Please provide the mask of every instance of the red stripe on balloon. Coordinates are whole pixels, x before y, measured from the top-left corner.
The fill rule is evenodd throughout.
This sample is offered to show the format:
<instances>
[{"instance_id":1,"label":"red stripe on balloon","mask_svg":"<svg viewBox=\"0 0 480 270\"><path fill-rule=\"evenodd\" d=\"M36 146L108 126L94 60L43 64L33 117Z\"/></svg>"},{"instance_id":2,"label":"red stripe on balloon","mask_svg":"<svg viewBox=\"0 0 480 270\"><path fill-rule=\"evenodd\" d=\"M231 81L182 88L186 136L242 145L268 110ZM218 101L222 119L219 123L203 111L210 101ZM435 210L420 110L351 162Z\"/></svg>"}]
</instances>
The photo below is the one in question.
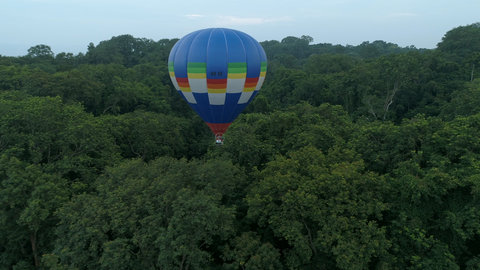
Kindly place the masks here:
<instances>
[{"instance_id":1,"label":"red stripe on balloon","mask_svg":"<svg viewBox=\"0 0 480 270\"><path fill-rule=\"evenodd\" d=\"M225 89L227 86L227 79L208 79L207 77L207 87L210 89Z\"/></svg>"},{"instance_id":2,"label":"red stripe on balloon","mask_svg":"<svg viewBox=\"0 0 480 270\"><path fill-rule=\"evenodd\" d=\"M176 80L179 86L182 87L189 87L189 83L188 78L180 78L176 77Z\"/></svg>"},{"instance_id":3,"label":"red stripe on balloon","mask_svg":"<svg viewBox=\"0 0 480 270\"><path fill-rule=\"evenodd\" d=\"M253 78L246 78L245 83L245 88L249 88L254 87L257 85L259 78L257 77Z\"/></svg>"},{"instance_id":4,"label":"red stripe on balloon","mask_svg":"<svg viewBox=\"0 0 480 270\"><path fill-rule=\"evenodd\" d=\"M247 83L255 83L256 85L257 81L258 83L259 77L249 78L247 77L245 81Z\"/></svg>"}]
</instances>

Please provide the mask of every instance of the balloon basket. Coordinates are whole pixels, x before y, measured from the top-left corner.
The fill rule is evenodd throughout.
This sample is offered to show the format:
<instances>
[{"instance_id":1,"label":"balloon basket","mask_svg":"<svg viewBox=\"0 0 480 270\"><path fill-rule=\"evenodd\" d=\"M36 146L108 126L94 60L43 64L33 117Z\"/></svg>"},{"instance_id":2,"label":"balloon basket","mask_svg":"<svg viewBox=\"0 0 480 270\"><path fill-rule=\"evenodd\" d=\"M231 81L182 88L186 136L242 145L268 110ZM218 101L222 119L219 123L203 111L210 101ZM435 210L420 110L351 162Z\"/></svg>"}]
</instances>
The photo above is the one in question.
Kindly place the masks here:
<instances>
[{"instance_id":1,"label":"balloon basket","mask_svg":"<svg viewBox=\"0 0 480 270\"><path fill-rule=\"evenodd\" d=\"M215 144L218 145L223 145L224 139L223 134L215 134Z\"/></svg>"},{"instance_id":2,"label":"balloon basket","mask_svg":"<svg viewBox=\"0 0 480 270\"><path fill-rule=\"evenodd\" d=\"M209 122L205 123L208 125L212 132L215 136L215 143L218 145L223 145L224 139L224 134L230 125L232 123L207 123Z\"/></svg>"}]
</instances>

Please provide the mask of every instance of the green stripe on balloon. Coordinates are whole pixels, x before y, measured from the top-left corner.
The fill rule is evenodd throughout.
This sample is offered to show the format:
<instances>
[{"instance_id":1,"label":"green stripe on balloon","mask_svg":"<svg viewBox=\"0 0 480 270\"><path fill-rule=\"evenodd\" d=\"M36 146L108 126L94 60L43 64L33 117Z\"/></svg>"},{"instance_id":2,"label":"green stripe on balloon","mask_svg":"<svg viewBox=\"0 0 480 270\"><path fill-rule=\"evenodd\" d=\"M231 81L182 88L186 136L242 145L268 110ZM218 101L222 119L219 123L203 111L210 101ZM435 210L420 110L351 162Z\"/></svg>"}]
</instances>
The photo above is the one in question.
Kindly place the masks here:
<instances>
[{"instance_id":1,"label":"green stripe on balloon","mask_svg":"<svg viewBox=\"0 0 480 270\"><path fill-rule=\"evenodd\" d=\"M247 64L244 62L231 62L233 63L228 63L228 73L246 73L247 71Z\"/></svg>"},{"instance_id":2,"label":"green stripe on balloon","mask_svg":"<svg viewBox=\"0 0 480 270\"><path fill-rule=\"evenodd\" d=\"M198 62L189 62L187 65L187 72L190 73L206 73L206 63Z\"/></svg>"},{"instance_id":3,"label":"green stripe on balloon","mask_svg":"<svg viewBox=\"0 0 480 270\"><path fill-rule=\"evenodd\" d=\"M261 62L261 72L265 72L267 67L267 63L265 62Z\"/></svg>"}]
</instances>

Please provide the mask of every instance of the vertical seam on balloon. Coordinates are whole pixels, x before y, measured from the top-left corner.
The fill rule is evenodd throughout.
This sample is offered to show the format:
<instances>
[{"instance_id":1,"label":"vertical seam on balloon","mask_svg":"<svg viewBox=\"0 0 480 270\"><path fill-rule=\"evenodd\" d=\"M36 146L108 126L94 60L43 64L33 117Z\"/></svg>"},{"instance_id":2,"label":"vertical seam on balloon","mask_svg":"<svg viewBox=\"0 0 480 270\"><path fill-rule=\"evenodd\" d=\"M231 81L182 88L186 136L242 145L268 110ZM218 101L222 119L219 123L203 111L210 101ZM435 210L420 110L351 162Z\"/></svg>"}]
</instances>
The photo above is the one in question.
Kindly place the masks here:
<instances>
[{"instance_id":1,"label":"vertical seam on balloon","mask_svg":"<svg viewBox=\"0 0 480 270\"><path fill-rule=\"evenodd\" d=\"M192 46L191 46L193 42L197 35L196 35L192 38L192 42L191 40L190 44L187 49L186 55L186 59L185 64L186 65L185 69L187 76L187 80L189 84L189 88L190 87L190 83L188 79L188 65L190 50Z\"/></svg>"},{"instance_id":2,"label":"vertical seam on balloon","mask_svg":"<svg viewBox=\"0 0 480 270\"><path fill-rule=\"evenodd\" d=\"M175 58L177 51L177 47L174 46L181 40L177 41L173 46L172 49L173 51L174 49L173 54L171 57L172 60L171 60L173 67L173 72L174 78L176 82L176 79L174 65ZM171 78L172 82L174 85L175 90L179 91L178 90L175 86L175 82L174 83L170 75L170 70L168 70L169 74L170 79ZM170 54L169 56L169 60L167 64L168 65L169 65L170 59Z\"/></svg>"},{"instance_id":3,"label":"vertical seam on balloon","mask_svg":"<svg viewBox=\"0 0 480 270\"><path fill-rule=\"evenodd\" d=\"M259 79L260 79L261 69L262 57L260 56L262 55L258 49L260 45L254 38L248 35L247 36L248 41L257 49L257 51L258 55L260 59L259 58L260 69L258 75L255 76L258 78L257 83L254 88L252 92L254 92L258 85ZM252 100L251 97L250 98L247 102L247 104Z\"/></svg>"},{"instance_id":4,"label":"vertical seam on balloon","mask_svg":"<svg viewBox=\"0 0 480 270\"><path fill-rule=\"evenodd\" d=\"M179 49L183 44L184 42L185 44L185 39L180 39L178 42L178 46L175 51L173 59L174 69L174 73L175 79L176 81L178 77L176 73L175 64L177 61L176 62L177 54L178 54L180 50ZM187 99L180 87L179 85L178 89L176 89L179 93L185 100L188 103L186 104L190 104ZM177 80L177 85L178 85L178 81Z\"/></svg>"},{"instance_id":5,"label":"vertical seam on balloon","mask_svg":"<svg viewBox=\"0 0 480 270\"><path fill-rule=\"evenodd\" d=\"M213 122L215 118L215 116L212 109L211 111L211 106L209 97L208 88L208 73L206 69L206 78L205 78L207 86L207 92L208 108L208 112L212 118L210 118ZM213 32L215 28L211 28L210 31L208 39L206 49L205 47L206 53L205 63L207 66L208 61L209 55L208 55L211 37Z\"/></svg>"},{"instance_id":6,"label":"vertical seam on balloon","mask_svg":"<svg viewBox=\"0 0 480 270\"><path fill-rule=\"evenodd\" d=\"M188 70L188 65L190 61L189 62L190 50L192 49L192 45L199 36L201 32L199 31L197 31L193 33L196 33L194 37L193 37L187 52L187 57L186 61L187 67L186 66L187 77L187 81L188 81L192 96L195 101L196 107L197 105L197 111L198 109L199 103L196 98L194 93L191 88L189 75ZM202 118L201 114L199 114L200 118Z\"/></svg>"},{"instance_id":7,"label":"vertical seam on balloon","mask_svg":"<svg viewBox=\"0 0 480 270\"><path fill-rule=\"evenodd\" d=\"M179 51L178 48L183 44L184 40L180 39L178 42L178 46L175 51L174 54L173 58L174 70L174 74L176 78L177 76L175 66L177 55Z\"/></svg>"},{"instance_id":8,"label":"vertical seam on balloon","mask_svg":"<svg viewBox=\"0 0 480 270\"><path fill-rule=\"evenodd\" d=\"M248 61L246 60L248 60L247 57L246 49L244 45L243 41L237 33L238 32L234 30L233 32L237 37L240 41L240 43L242 46L245 57L245 63L247 64ZM246 65L247 71L248 74L248 65ZM243 90L242 91L243 93Z\"/></svg>"},{"instance_id":9,"label":"vertical seam on balloon","mask_svg":"<svg viewBox=\"0 0 480 270\"><path fill-rule=\"evenodd\" d=\"M185 67L186 77L188 84L189 89L190 87L190 85L188 79L188 60L189 50L191 46L191 43L187 48L187 50L185 60ZM185 95L183 90L181 91L183 95ZM183 43L187 42L184 39ZM192 33L188 35L192 35L195 33ZM187 102L188 103L191 103L189 102L188 101L187 99ZM196 105L196 101L195 99L195 103ZM184 45L186 46L189 44ZM192 95L193 97L193 94Z\"/></svg>"},{"instance_id":10,"label":"vertical seam on balloon","mask_svg":"<svg viewBox=\"0 0 480 270\"><path fill-rule=\"evenodd\" d=\"M186 58L186 62L187 68L186 66L187 79L192 95L195 100L196 104L198 104L198 103L195 97L194 93L191 88L190 80L188 70L188 65L190 61L189 62L190 50L191 50L193 46L192 45L198 37L200 33L201 32L197 31L195 36L193 37L187 52Z\"/></svg>"},{"instance_id":11,"label":"vertical seam on balloon","mask_svg":"<svg viewBox=\"0 0 480 270\"><path fill-rule=\"evenodd\" d=\"M247 52L244 44L242 38L238 35L236 30L232 30L232 32L238 39L242 47L244 56L245 56L245 64L246 68L245 79L246 81L246 75L248 71L248 65ZM231 111L232 115L231 114L230 118L234 118L237 114L238 106L240 106L238 102L239 102L241 96L244 90L245 86L243 84L242 92L241 90L240 95L235 106L235 109ZM244 83L245 85L245 82Z\"/></svg>"},{"instance_id":12,"label":"vertical seam on balloon","mask_svg":"<svg viewBox=\"0 0 480 270\"><path fill-rule=\"evenodd\" d=\"M264 51L263 48L259 42L254 42L254 43L257 48L258 54L259 52L260 60L260 68L259 79L255 88L255 89L253 90L258 92L261 89L258 86L258 85L260 82L260 77L262 73L262 69L261 71L262 65L263 59L262 59L265 54L265 58L266 60L266 56ZM266 72L264 77L265 79L266 77ZM263 81L262 84L263 86ZM266 61L265 62L266 64ZM258 87L258 90L257 89Z\"/></svg>"},{"instance_id":13,"label":"vertical seam on balloon","mask_svg":"<svg viewBox=\"0 0 480 270\"><path fill-rule=\"evenodd\" d=\"M220 29L223 35L225 43L226 55L225 54L226 67L227 85L224 87L228 88L228 70L229 56L227 40L225 34L225 32L223 28ZM225 96L224 103L222 107L222 118L225 118L225 110L227 99L227 92L225 89ZM222 122L224 122L224 119L222 119Z\"/></svg>"},{"instance_id":14,"label":"vertical seam on balloon","mask_svg":"<svg viewBox=\"0 0 480 270\"><path fill-rule=\"evenodd\" d=\"M249 55L245 46L244 40L245 38L245 42L250 42L252 38L248 35L246 34L240 33L242 37L239 36L240 40L242 44L243 49L245 52L245 62L247 66L246 74L248 74L248 69ZM246 82L247 84L248 75L245 75L245 83L244 82L242 93L241 93L239 98L237 104L240 105L240 100L245 93L245 84ZM242 103L242 107L245 103L245 106L248 105L248 99L247 102Z\"/></svg>"},{"instance_id":15,"label":"vertical seam on balloon","mask_svg":"<svg viewBox=\"0 0 480 270\"><path fill-rule=\"evenodd\" d=\"M247 51L245 47L244 43L242 39L237 33L237 31L233 31L239 40L241 45L242 46L245 57L246 72L245 74L248 74L248 56ZM243 88L241 92L238 100L236 106L240 106L239 102L241 97L243 94L245 88L245 81ZM234 111L233 109L233 116L240 114L238 113L237 112L238 108L236 107ZM245 80L246 82L246 75L245 76Z\"/></svg>"}]
</instances>

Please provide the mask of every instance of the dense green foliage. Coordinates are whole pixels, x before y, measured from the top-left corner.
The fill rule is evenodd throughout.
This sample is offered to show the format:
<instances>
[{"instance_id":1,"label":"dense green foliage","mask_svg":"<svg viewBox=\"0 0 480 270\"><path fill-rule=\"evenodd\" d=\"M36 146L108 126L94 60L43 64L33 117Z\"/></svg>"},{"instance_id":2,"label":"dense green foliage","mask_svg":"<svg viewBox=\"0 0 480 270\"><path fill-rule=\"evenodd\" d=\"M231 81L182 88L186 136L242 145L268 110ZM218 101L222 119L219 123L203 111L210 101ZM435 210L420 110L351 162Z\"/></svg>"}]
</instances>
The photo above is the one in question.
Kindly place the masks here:
<instances>
[{"instance_id":1,"label":"dense green foliage","mask_svg":"<svg viewBox=\"0 0 480 270\"><path fill-rule=\"evenodd\" d=\"M259 95L229 128L223 147L216 146L208 128L177 94L170 82L166 65L168 54L176 39L156 41L124 35L89 46L86 54L53 53L48 45L33 46L24 57L0 57L0 269L386 269L480 269L480 27L479 23L455 28L446 33L436 49L403 48L383 41L365 42L357 46L314 44L309 36L287 37L281 41L262 41L269 60L267 79Z\"/></svg>"}]
</instances>

